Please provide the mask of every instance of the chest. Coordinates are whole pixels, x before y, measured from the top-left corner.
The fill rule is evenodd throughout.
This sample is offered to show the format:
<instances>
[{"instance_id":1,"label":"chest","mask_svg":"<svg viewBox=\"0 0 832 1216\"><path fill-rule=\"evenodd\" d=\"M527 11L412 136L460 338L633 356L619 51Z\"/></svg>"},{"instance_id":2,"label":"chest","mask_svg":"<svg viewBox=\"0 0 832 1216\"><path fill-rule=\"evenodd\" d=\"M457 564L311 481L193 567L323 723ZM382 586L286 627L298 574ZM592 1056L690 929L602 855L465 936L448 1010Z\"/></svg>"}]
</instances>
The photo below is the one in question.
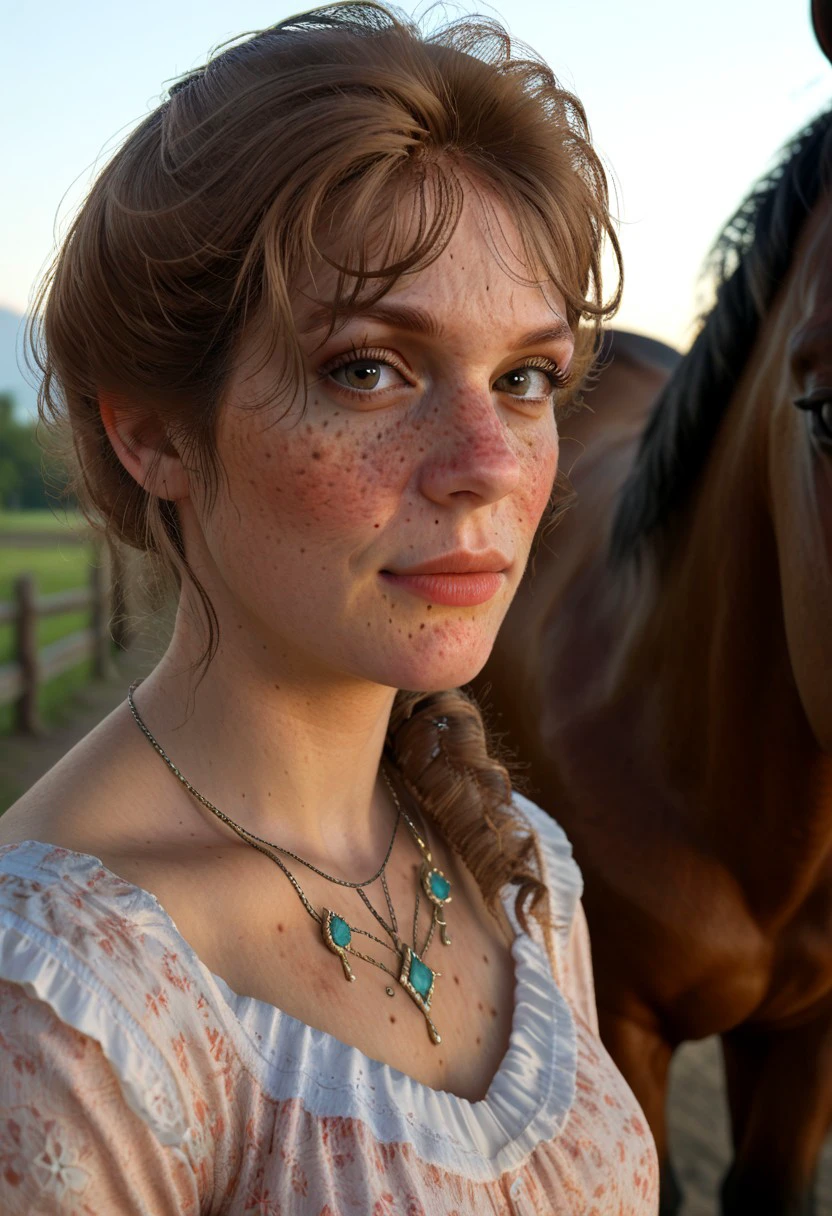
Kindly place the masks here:
<instances>
[{"instance_id":1,"label":"chest","mask_svg":"<svg viewBox=\"0 0 832 1216\"><path fill-rule=\"evenodd\" d=\"M155 892L203 963L238 993L265 1002L435 1089L444 1089L474 1102L483 1098L508 1048L514 1011L515 985L513 961L504 926L487 911L474 881L461 867L449 866L454 896L443 912L450 944L444 945L438 923L431 934L432 907L423 895L414 926L418 871L410 864L390 868L387 878L400 941L416 951L434 975L428 1010L424 1010L400 982L403 963L391 937L355 891L330 884L313 874L297 874L310 905L319 912L328 907L352 927L351 946L367 958L345 955L353 980L349 980L340 957L327 947L320 925L310 916L287 878L267 859L249 850L219 859L206 858L165 892L164 876L157 876ZM383 920L390 926L390 911L379 882L364 891ZM426 1012L442 1041L432 1042ZM410 980L427 978L417 971L407 973Z\"/></svg>"}]
</instances>

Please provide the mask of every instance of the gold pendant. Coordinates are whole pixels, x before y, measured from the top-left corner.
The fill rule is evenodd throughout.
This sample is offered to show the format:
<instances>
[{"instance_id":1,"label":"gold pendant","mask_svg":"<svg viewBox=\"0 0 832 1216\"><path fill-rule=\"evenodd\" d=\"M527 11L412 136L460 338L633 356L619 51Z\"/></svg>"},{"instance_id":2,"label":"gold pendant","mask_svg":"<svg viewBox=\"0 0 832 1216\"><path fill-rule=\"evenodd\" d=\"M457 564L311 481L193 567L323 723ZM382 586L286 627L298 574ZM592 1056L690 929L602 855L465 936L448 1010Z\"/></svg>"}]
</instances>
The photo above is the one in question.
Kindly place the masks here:
<instances>
[{"instance_id":1,"label":"gold pendant","mask_svg":"<svg viewBox=\"0 0 832 1216\"><path fill-rule=\"evenodd\" d=\"M422 1012L425 1018L429 1035L434 1044L441 1043L441 1037L429 1014L436 978L442 974L434 971L424 963L412 949L403 943L401 950L402 965L399 982Z\"/></svg>"}]
</instances>

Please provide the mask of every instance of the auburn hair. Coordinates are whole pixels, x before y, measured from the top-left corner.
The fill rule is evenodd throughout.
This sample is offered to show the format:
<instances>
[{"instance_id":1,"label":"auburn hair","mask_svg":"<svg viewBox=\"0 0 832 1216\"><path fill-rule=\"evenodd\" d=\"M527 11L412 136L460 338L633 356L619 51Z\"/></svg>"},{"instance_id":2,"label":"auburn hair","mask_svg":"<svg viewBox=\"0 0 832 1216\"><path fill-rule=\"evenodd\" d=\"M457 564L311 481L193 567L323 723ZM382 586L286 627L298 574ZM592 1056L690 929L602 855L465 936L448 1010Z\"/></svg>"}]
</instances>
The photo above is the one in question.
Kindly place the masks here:
<instances>
[{"instance_id":1,"label":"auburn hair","mask_svg":"<svg viewBox=\"0 0 832 1216\"><path fill-rule=\"evenodd\" d=\"M190 579L202 599L207 628L206 662L215 652L218 625L210 602L189 567L174 505L147 494L121 466L101 424L99 393L161 420L211 500L223 476L214 441L217 418L242 339L254 319L263 320L281 370L274 394L291 400L306 386L291 306L294 282L321 257L338 270L332 317L380 299L404 273L417 271L439 256L454 232L466 188L499 199L517 222L525 263L558 287L577 341L573 381L590 366L603 322L616 309L621 292L620 250L609 211L608 185L579 100L561 87L551 69L493 19L466 16L427 33L391 6L351 1L313 9L220 47L205 65L174 83L163 102L134 129L98 175L37 292L29 345L41 373L40 416L70 430L79 473L77 491L90 518L112 538L153 555L179 582ZM516 912L525 929L529 912L541 922L551 948L549 902L535 836L511 804L510 761L489 738L473 697L458 690L396 694L384 755L401 783L472 872L492 910L504 885L517 885ZM616 291L603 299L600 256L607 237L619 269Z\"/></svg>"}]
</instances>

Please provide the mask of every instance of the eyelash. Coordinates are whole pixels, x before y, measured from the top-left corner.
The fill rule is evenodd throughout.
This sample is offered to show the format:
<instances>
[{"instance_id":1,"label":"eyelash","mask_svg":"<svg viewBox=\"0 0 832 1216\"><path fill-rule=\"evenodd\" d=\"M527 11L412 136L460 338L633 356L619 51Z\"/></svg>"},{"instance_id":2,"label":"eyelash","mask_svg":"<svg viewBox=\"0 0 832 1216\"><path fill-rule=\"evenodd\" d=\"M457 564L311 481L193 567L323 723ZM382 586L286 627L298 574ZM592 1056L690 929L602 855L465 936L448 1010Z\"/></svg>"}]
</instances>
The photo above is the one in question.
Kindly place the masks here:
<instances>
[{"instance_id":1,"label":"eyelash","mask_svg":"<svg viewBox=\"0 0 832 1216\"><path fill-rule=\"evenodd\" d=\"M353 346L350 350L326 364L318 372L323 379L340 368L356 362L375 360L393 368L405 377L404 368L396 361L389 357L389 352L371 348L358 348ZM569 373L560 368L554 361L543 356L533 356L515 368L511 368L503 375L529 367L543 371L549 380L554 392L562 390L570 383ZM369 396L373 390L357 390L339 383L337 387L342 392L357 398Z\"/></svg>"}]
</instances>

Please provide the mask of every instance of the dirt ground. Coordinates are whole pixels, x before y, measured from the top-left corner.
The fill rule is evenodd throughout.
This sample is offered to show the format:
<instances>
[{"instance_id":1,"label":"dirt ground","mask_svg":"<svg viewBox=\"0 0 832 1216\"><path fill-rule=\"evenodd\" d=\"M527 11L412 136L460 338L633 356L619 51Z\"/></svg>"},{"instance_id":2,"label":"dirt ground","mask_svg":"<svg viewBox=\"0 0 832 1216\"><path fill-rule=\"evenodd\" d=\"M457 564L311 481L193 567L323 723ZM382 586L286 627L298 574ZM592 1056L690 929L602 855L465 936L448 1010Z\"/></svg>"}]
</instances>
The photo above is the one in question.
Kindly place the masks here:
<instances>
[{"instance_id":1,"label":"dirt ground","mask_svg":"<svg viewBox=\"0 0 832 1216\"><path fill-rule=\"evenodd\" d=\"M718 1040L712 1039L686 1045L677 1053L672 1066L669 1116L672 1158L686 1197L682 1216L717 1216L718 1187L730 1161L730 1140ZM36 741L0 739L0 777L7 786L11 776L21 793L124 698L127 685L153 663L148 654L136 653L123 659L111 680L90 686L75 700L71 719L47 737ZM832 1137L822 1158L818 1216L832 1216Z\"/></svg>"},{"instance_id":2,"label":"dirt ground","mask_svg":"<svg viewBox=\"0 0 832 1216\"><path fill-rule=\"evenodd\" d=\"M677 1052L672 1065L669 1111L670 1137L674 1165L685 1194L683 1216L718 1216L717 1196L720 1182L730 1163L730 1142L729 1123L722 1076L719 1040L712 1038L699 1042L686 1044ZM821 1161L817 1216L832 1216L832 1137L828 1141Z\"/></svg>"}]
</instances>

